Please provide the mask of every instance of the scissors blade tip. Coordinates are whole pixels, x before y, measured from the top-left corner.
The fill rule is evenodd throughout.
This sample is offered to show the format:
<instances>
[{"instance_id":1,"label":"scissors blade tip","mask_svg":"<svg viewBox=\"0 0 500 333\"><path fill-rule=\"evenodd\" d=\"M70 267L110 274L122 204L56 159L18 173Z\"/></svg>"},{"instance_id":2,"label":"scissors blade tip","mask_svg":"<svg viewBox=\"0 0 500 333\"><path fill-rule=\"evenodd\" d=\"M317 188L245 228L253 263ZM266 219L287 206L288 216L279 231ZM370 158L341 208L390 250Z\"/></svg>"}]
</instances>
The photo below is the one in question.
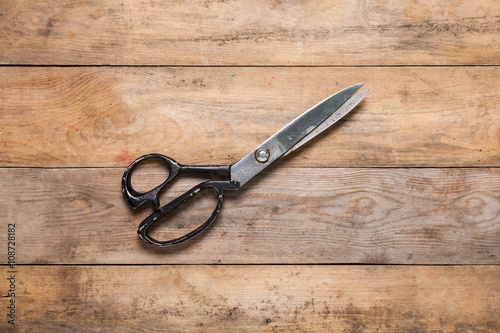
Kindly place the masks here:
<instances>
[{"instance_id":1,"label":"scissors blade tip","mask_svg":"<svg viewBox=\"0 0 500 333\"><path fill-rule=\"evenodd\" d=\"M343 90L347 95L346 101L352 97L365 83L366 82L362 82L362 83L355 84ZM331 96L335 96L335 93L334 95Z\"/></svg>"},{"instance_id":2,"label":"scissors blade tip","mask_svg":"<svg viewBox=\"0 0 500 333\"><path fill-rule=\"evenodd\" d=\"M331 116L327 119L321 124L312 132L306 136L287 152L284 154L287 155L315 137L322 132L334 124L346 115L356 107L366 95L370 89L367 89L363 91L350 97L348 101Z\"/></svg>"},{"instance_id":3,"label":"scissors blade tip","mask_svg":"<svg viewBox=\"0 0 500 333\"><path fill-rule=\"evenodd\" d=\"M371 89L368 89L364 90L361 92L357 94L360 95L361 99L363 99L367 94L370 90Z\"/></svg>"},{"instance_id":4,"label":"scissors blade tip","mask_svg":"<svg viewBox=\"0 0 500 333\"><path fill-rule=\"evenodd\" d=\"M357 84L356 84L352 86L353 88L356 87L358 91L365 83L366 82L362 82Z\"/></svg>"}]
</instances>

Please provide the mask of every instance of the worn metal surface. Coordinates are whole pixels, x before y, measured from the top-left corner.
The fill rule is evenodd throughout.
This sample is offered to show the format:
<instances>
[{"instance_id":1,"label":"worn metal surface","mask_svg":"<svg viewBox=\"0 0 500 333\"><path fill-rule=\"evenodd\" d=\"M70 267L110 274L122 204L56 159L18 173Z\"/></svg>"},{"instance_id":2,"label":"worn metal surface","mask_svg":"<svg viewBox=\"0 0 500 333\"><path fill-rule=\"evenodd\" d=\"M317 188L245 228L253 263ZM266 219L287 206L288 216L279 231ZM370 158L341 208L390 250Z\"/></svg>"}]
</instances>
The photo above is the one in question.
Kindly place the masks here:
<instances>
[{"instance_id":1,"label":"worn metal surface","mask_svg":"<svg viewBox=\"0 0 500 333\"><path fill-rule=\"evenodd\" d=\"M307 142L327 127L331 126L335 121L330 121L327 126L318 132L315 132L313 136L309 136L315 129L346 103L361 87L364 83L360 83L347 88L329 97L316 105L295 119L276 133L239 161L231 167L231 179L238 182L242 186L260 172L283 156L302 140L307 138ZM255 151L266 148L270 155L265 163L259 162L255 157ZM350 110L344 109L338 115L337 120L349 112ZM355 100L359 103L366 93L364 91L362 97ZM357 103L350 103L351 110Z\"/></svg>"},{"instance_id":2,"label":"worn metal surface","mask_svg":"<svg viewBox=\"0 0 500 333\"><path fill-rule=\"evenodd\" d=\"M367 89L353 96L346 102L335 112L315 129L301 140L294 146L286 152L283 156L285 156L294 151L305 144L330 127L345 116L357 106L366 95L370 89Z\"/></svg>"}]
</instances>

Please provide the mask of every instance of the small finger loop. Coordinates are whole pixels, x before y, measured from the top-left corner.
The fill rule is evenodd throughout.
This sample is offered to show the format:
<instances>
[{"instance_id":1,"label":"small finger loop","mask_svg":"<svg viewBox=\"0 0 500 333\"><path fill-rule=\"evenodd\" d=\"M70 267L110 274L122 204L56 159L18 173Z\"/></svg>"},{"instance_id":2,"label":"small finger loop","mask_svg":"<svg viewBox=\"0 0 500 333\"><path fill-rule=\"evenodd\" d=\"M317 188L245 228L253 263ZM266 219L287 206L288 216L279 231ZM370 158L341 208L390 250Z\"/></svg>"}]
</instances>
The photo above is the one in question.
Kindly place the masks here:
<instances>
[{"instance_id":1,"label":"small finger loop","mask_svg":"<svg viewBox=\"0 0 500 333\"><path fill-rule=\"evenodd\" d=\"M158 195L161 190L176 176L180 169L180 165L172 159L166 156L159 154L149 154L140 157L130 164L124 173L122 179L122 188L123 194L126 199L133 208L137 208L148 202L152 202L156 210L160 205ZM132 175L138 166L152 159L160 159L168 165L169 171L167 178L161 184L146 192L140 192L134 189L132 185Z\"/></svg>"}]
</instances>

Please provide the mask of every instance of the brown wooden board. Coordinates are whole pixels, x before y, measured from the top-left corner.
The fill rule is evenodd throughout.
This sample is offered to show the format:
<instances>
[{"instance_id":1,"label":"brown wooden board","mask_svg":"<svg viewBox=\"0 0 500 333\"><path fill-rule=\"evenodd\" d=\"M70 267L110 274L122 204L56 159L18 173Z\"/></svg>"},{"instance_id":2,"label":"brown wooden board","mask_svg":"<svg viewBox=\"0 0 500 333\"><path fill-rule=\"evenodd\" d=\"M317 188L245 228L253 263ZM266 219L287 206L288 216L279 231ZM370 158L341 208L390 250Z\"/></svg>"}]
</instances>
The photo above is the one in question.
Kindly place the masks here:
<instances>
[{"instance_id":1,"label":"brown wooden board","mask_svg":"<svg viewBox=\"0 0 500 333\"><path fill-rule=\"evenodd\" d=\"M496 0L456 1L448 2L419 0L393 1L374 0L366 1L285 1L263 0L241 1L192 1L88 0L67 2L62 0L39 1L33 0L26 1L7 0L0 2L0 40L3 45L0 55L0 62L4 64L155 65L277 65L281 66L354 65L498 65L500 57L500 9Z\"/></svg>"},{"instance_id":2,"label":"brown wooden board","mask_svg":"<svg viewBox=\"0 0 500 333\"><path fill-rule=\"evenodd\" d=\"M17 306L22 309L16 321L21 332L87 331L144 332L158 331L181 332L392 332L495 332L499 331L500 270L499 266L446 266L442 267L422 266L249 266L233 266L22 266L17 268L18 287ZM0 306L6 310L8 298L1 297ZM0 327L5 332L9 325L0 321ZM6 270L1 268L1 276L7 276ZM1 286L8 282L2 279Z\"/></svg>"},{"instance_id":3,"label":"brown wooden board","mask_svg":"<svg viewBox=\"0 0 500 333\"><path fill-rule=\"evenodd\" d=\"M0 0L0 296L0 332L152 332L296 332L499 333L500 275L500 93L500 8L497 1L366 0L315 1L153 0L66 1ZM258 176L238 192L228 193L220 218L202 235L176 248L156 249L138 240L137 225L153 210L150 206L134 213L121 196L121 176L127 164L144 153L160 152L186 164L233 164L293 118L332 93L358 82L365 82L370 94L349 116L290 156ZM186 212L174 214L168 224L153 230L154 235L179 235L210 214L215 199L203 192ZM139 170L132 182L143 191L162 181L168 172L154 162ZM163 204L203 179L187 177L177 181L160 199ZM17 326L8 324L13 310Z\"/></svg>"},{"instance_id":4,"label":"brown wooden board","mask_svg":"<svg viewBox=\"0 0 500 333\"><path fill-rule=\"evenodd\" d=\"M124 167L137 157L150 152L163 153L184 164L233 164L294 118L331 94L358 82L365 82L370 91L364 101L348 117L300 150L287 161L287 167L339 167L420 166L429 167L500 166L500 120L498 83L500 79L500 68L488 67L429 67L309 68L130 68L88 67L68 68L0 67L0 141L2 166L44 167Z\"/></svg>"},{"instance_id":5,"label":"brown wooden board","mask_svg":"<svg viewBox=\"0 0 500 333\"><path fill-rule=\"evenodd\" d=\"M268 264L341 263L414 264L498 264L500 257L500 169L383 169L287 168L277 165L273 171L265 172L236 192L228 193L221 215L207 231L191 241L173 248L155 248L143 243L136 234L138 224L152 211L151 206L135 212L127 206L120 189L121 169L92 168L88 169L0 169L2 203L0 213L6 222L16 223L18 264L209 264ZM203 194L201 199L191 206L187 213L176 215L155 232L158 237L178 236L196 227L188 221L205 222L215 205L209 192ZM187 190L200 179L185 178L176 182L162 198L163 203ZM155 180L161 180L162 174L153 168L142 173L145 183L152 188ZM6 238L2 238L0 257L7 262Z\"/></svg>"}]
</instances>

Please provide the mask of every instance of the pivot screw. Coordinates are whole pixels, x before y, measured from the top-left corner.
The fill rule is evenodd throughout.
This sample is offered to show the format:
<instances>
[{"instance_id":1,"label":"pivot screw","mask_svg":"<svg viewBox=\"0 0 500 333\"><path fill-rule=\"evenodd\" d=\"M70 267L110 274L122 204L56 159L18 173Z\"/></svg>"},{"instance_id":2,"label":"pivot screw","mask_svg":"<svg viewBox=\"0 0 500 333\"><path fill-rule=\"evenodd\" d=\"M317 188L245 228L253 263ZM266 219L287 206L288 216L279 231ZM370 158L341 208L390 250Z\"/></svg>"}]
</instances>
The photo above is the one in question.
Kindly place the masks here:
<instances>
[{"instance_id":1,"label":"pivot screw","mask_svg":"<svg viewBox=\"0 0 500 333\"><path fill-rule=\"evenodd\" d=\"M264 148L260 148L255 151L255 157L258 162L263 163L267 162L269 160L270 154L268 150Z\"/></svg>"}]
</instances>

